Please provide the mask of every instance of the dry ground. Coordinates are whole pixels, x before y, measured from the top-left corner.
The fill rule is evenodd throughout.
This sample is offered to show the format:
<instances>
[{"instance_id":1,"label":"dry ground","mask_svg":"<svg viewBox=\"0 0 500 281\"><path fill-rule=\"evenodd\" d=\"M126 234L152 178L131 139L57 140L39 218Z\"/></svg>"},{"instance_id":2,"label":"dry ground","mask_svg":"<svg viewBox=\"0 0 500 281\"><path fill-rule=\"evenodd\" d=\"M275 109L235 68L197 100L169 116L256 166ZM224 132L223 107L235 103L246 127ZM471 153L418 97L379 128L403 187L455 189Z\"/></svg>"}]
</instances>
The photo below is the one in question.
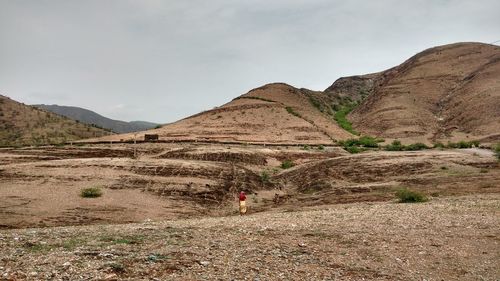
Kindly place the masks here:
<instances>
[{"instance_id":1,"label":"dry ground","mask_svg":"<svg viewBox=\"0 0 500 281\"><path fill-rule=\"evenodd\" d=\"M498 280L500 273L500 198L498 194L435 198L426 203L404 204L392 202L337 204L290 212L273 211L241 217L237 216L138 223L122 225L85 226L6 230L0 231L0 278L7 280L243 280Z\"/></svg>"},{"instance_id":2,"label":"dry ground","mask_svg":"<svg viewBox=\"0 0 500 281\"><path fill-rule=\"evenodd\" d=\"M500 192L500 172L497 161L489 150L461 150L405 152L390 152L376 151L352 155L336 147L328 147L322 150L315 148L247 146L176 144L138 144L135 159L132 145L77 146L13 149L0 149L0 228L36 227L139 222L149 218L156 220L226 215L235 214L238 205L235 197L240 190L247 190L251 212L340 203L383 201L392 200L396 189L406 187L422 192L431 197ZM92 199L79 197L81 190L90 187L101 187L104 193L103 197ZM289 159L296 165L288 169L281 169L280 164Z\"/></svg>"},{"instance_id":3,"label":"dry ground","mask_svg":"<svg viewBox=\"0 0 500 281\"><path fill-rule=\"evenodd\" d=\"M0 150L0 257L0 278L6 280L327 280L499 280L499 253L500 171L497 160L489 150L431 150L412 152L394 152L374 151L352 155L337 147L289 147L209 144L146 144L132 146L126 144L5 149ZM419 204L399 204L394 202L394 191L404 186L425 193L431 201ZM237 202L234 197L240 189L248 192L249 215L244 217L237 216ZM102 197L87 200L79 196L81 188L99 186L105 192ZM286 170L279 167L287 159L296 165Z\"/></svg>"}]
</instances>

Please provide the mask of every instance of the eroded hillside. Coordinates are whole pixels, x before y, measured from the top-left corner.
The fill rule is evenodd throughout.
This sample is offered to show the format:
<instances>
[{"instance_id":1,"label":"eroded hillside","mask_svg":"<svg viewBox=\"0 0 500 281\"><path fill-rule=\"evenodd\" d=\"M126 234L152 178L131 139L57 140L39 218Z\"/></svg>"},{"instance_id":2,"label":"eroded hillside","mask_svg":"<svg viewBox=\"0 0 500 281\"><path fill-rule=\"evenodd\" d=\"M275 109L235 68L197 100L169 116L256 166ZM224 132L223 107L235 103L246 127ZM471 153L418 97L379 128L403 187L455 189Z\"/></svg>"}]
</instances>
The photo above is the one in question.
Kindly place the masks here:
<instances>
[{"instance_id":1,"label":"eroded hillside","mask_svg":"<svg viewBox=\"0 0 500 281\"><path fill-rule=\"evenodd\" d=\"M365 134L386 138L397 138L407 142L427 142L474 139L490 142L500 140L500 88L499 84L500 50L499 46L476 43L458 43L429 49L414 56L402 64L383 72L374 85L373 93L357 108L349 115L356 129Z\"/></svg>"}]
</instances>

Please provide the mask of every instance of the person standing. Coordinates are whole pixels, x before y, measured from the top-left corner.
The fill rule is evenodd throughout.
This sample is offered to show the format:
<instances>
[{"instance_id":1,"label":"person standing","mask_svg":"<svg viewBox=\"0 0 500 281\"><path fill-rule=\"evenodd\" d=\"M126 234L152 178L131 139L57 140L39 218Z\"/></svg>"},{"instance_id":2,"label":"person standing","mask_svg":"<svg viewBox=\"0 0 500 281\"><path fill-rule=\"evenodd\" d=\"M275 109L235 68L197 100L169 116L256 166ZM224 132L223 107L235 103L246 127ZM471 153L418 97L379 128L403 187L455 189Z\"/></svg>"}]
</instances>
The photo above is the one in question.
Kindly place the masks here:
<instances>
[{"instance_id":1,"label":"person standing","mask_svg":"<svg viewBox=\"0 0 500 281\"><path fill-rule=\"evenodd\" d=\"M247 211L246 202L246 195L244 191L241 191L239 195L239 206L240 216L245 215Z\"/></svg>"}]
</instances>

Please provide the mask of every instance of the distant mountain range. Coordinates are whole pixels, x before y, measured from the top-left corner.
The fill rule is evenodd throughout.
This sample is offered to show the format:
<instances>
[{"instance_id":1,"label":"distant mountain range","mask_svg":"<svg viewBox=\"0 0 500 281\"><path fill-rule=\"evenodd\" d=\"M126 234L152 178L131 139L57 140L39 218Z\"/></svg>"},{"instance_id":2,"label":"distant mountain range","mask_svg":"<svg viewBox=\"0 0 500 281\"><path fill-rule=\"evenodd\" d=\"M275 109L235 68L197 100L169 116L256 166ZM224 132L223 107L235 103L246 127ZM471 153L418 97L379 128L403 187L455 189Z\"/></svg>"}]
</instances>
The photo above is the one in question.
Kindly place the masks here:
<instances>
[{"instance_id":1,"label":"distant mountain range","mask_svg":"<svg viewBox=\"0 0 500 281\"><path fill-rule=\"evenodd\" d=\"M127 122L118 120L114 120L103 116L90 110L78 107L69 106L49 105L42 104L38 105L32 105L44 110L52 112L86 124L92 125L110 130L117 133L125 133L148 130L157 127L159 124L143 121L135 121Z\"/></svg>"}]
</instances>

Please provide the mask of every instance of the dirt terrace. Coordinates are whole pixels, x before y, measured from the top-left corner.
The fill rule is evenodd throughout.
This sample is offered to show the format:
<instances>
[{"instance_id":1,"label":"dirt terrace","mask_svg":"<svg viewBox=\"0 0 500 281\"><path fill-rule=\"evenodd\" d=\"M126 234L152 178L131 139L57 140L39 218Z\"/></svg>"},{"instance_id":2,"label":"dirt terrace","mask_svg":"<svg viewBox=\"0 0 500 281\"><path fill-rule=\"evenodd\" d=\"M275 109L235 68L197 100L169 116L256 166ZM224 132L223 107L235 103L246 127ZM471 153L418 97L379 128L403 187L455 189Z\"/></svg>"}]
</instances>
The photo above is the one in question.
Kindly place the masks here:
<instances>
[{"instance_id":1,"label":"dirt terrace","mask_svg":"<svg viewBox=\"0 0 500 281\"><path fill-rule=\"evenodd\" d=\"M114 145L12 149L0 149L0 228L38 227L139 222L148 219L158 220L228 215L235 214L237 207L236 195L241 189L248 192L249 213L340 203L385 201L392 200L396 189L407 187L421 192L430 197L491 193L500 193L500 172L497 161L488 150L434 150L414 152L390 152L376 151L353 155L335 147L302 149L298 147L282 147L174 144L139 144L135 159L133 145ZM104 196L94 199L80 198L81 189L95 186L103 188ZM294 167L286 169L280 167L284 160L293 160Z\"/></svg>"}]
</instances>

